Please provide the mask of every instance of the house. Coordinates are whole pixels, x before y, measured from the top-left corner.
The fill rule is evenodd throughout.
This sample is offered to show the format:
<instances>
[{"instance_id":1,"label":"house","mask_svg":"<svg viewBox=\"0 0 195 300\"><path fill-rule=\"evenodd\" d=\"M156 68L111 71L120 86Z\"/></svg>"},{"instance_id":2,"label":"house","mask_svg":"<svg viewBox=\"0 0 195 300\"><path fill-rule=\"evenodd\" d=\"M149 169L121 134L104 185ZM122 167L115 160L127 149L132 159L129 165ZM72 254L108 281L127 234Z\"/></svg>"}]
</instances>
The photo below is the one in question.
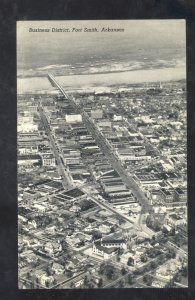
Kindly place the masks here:
<instances>
[{"instance_id":1,"label":"house","mask_svg":"<svg viewBox=\"0 0 195 300\"><path fill-rule=\"evenodd\" d=\"M120 262L123 264L127 265L127 263L130 257L132 258L132 253L128 253L130 252L126 253L123 253L120 257Z\"/></svg>"},{"instance_id":2,"label":"house","mask_svg":"<svg viewBox=\"0 0 195 300\"><path fill-rule=\"evenodd\" d=\"M74 205L68 209L70 210L68 211L73 212L78 212L82 209L78 206L76 205Z\"/></svg>"},{"instance_id":3,"label":"house","mask_svg":"<svg viewBox=\"0 0 195 300\"><path fill-rule=\"evenodd\" d=\"M66 242L71 245L78 245L76 244L80 243L80 239L74 235L70 236L66 236Z\"/></svg>"},{"instance_id":4,"label":"house","mask_svg":"<svg viewBox=\"0 0 195 300\"><path fill-rule=\"evenodd\" d=\"M37 211L44 212L46 211L46 207L43 205L41 205L37 203L36 202L33 206Z\"/></svg>"},{"instance_id":5,"label":"house","mask_svg":"<svg viewBox=\"0 0 195 300\"><path fill-rule=\"evenodd\" d=\"M39 281L39 282L42 286L46 286L46 282L51 283L53 283L54 279L52 276L47 276L47 273L43 270L35 270L34 274Z\"/></svg>"},{"instance_id":6,"label":"house","mask_svg":"<svg viewBox=\"0 0 195 300\"><path fill-rule=\"evenodd\" d=\"M57 252L62 251L62 247L61 244L54 242L47 242L44 246L44 250L51 256L55 255Z\"/></svg>"},{"instance_id":7,"label":"house","mask_svg":"<svg viewBox=\"0 0 195 300\"><path fill-rule=\"evenodd\" d=\"M27 202L38 199L40 197L40 193L38 191L34 191L33 189L30 190L29 188L28 190L24 190L23 196L24 198L24 200L29 201Z\"/></svg>"},{"instance_id":8,"label":"house","mask_svg":"<svg viewBox=\"0 0 195 300\"><path fill-rule=\"evenodd\" d=\"M60 275L64 273L65 269L64 266L61 265L61 264L54 262L53 261L52 268L53 272L54 271L56 275Z\"/></svg>"},{"instance_id":9,"label":"house","mask_svg":"<svg viewBox=\"0 0 195 300\"><path fill-rule=\"evenodd\" d=\"M106 225L102 224L100 225L98 230L103 234L111 233L110 232L110 227Z\"/></svg>"},{"instance_id":10,"label":"house","mask_svg":"<svg viewBox=\"0 0 195 300\"><path fill-rule=\"evenodd\" d=\"M152 287L157 288L165 288L163 287L167 284L166 283L162 281L154 280L151 285Z\"/></svg>"},{"instance_id":11,"label":"house","mask_svg":"<svg viewBox=\"0 0 195 300\"><path fill-rule=\"evenodd\" d=\"M186 224L186 220L181 216L180 215L176 215L176 213L170 213L172 214L168 214L166 217L166 224L174 228L175 228L179 225Z\"/></svg>"},{"instance_id":12,"label":"house","mask_svg":"<svg viewBox=\"0 0 195 300\"><path fill-rule=\"evenodd\" d=\"M171 259L173 260L168 261L168 263L162 265L157 269L156 270L156 277L162 280L169 281L173 278L173 277L178 271L180 267L180 265L176 259Z\"/></svg>"},{"instance_id":13,"label":"house","mask_svg":"<svg viewBox=\"0 0 195 300\"><path fill-rule=\"evenodd\" d=\"M75 288L79 288L83 285L84 281L84 278L79 279L77 282L74 283L75 287Z\"/></svg>"},{"instance_id":14,"label":"house","mask_svg":"<svg viewBox=\"0 0 195 300\"><path fill-rule=\"evenodd\" d=\"M30 228L35 228L36 229L37 228L37 224L36 220L32 219L34 220L30 220L29 219L28 224Z\"/></svg>"}]
</instances>

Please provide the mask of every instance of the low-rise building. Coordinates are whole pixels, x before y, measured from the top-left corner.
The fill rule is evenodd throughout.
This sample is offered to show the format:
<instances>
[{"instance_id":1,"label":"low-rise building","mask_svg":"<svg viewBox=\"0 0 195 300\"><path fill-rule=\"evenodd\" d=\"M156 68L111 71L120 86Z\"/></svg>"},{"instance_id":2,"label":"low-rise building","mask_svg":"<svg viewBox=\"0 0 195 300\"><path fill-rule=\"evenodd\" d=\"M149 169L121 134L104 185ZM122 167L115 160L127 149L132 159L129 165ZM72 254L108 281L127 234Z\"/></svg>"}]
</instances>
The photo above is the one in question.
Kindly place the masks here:
<instances>
[{"instance_id":1,"label":"low-rise building","mask_svg":"<svg viewBox=\"0 0 195 300\"><path fill-rule=\"evenodd\" d=\"M174 228L175 228L179 225L186 224L186 218L185 220L182 216L175 214L177 213L170 213L172 214L168 214L166 217L166 224Z\"/></svg>"},{"instance_id":2,"label":"low-rise building","mask_svg":"<svg viewBox=\"0 0 195 300\"><path fill-rule=\"evenodd\" d=\"M62 247L61 244L54 242L47 242L44 246L44 250L51 256L55 255L56 253L62 251Z\"/></svg>"},{"instance_id":3,"label":"low-rise building","mask_svg":"<svg viewBox=\"0 0 195 300\"><path fill-rule=\"evenodd\" d=\"M43 166L48 167L54 167L56 165L55 160L55 158L53 154L51 153L46 153L41 155L42 159L42 162Z\"/></svg>"},{"instance_id":4,"label":"low-rise building","mask_svg":"<svg viewBox=\"0 0 195 300\"><path fill-rule=\"evenodd\" d=\"M64 273L65 269L64 266L61 265L61 264L54 262L53 261L52 268L53 272L54 271L56 275L60 275Z\"/></svg>"}]
</instances>

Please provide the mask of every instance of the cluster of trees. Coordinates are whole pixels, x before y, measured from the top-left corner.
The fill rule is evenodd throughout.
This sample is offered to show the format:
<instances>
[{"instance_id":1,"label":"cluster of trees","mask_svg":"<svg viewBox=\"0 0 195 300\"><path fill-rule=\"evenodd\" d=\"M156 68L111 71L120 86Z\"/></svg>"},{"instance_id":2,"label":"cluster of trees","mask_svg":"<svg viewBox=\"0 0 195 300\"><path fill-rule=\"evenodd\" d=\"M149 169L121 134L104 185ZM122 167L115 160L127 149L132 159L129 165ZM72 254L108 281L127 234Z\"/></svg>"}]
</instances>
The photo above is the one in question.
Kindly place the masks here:
<instances>
[{"instance_id":1,"label":"cluster of trees","mask_svg":"<svg viewBox=\"0 0 195 300\"><path fill-rule=\"evenodd\" d=\"M92 236L94 240L99 239L103 238L102 237L102 234L98 231L93 231L92 234Z\"/></svg>"},{"instance_id":2,"label":"cluster of trees","mask_svg":"<svg viewBox=\"0 0 195 300\"><path fill-rule=\"evenodd\" d=\"M146 223L147 227L148 227L155 231L156 232L160 231L161 230L161 226L158 221L159 220L157 220L151 215L149 215L146 219Z\"/></svg>"},{"instance_id":3,"label":"cluster of trees","mask_svg":"<svg viewBox=\"0 0 195 300\"><path fill-rule=\"evenodd\" d=\"M118 282L118 287L120 288L124 288L126 284L132 285L135 284L136 280L135 275L131 273L129 274L123 278Z\"/></svg>"},{"instance_id":4,"label":"cluster of trees","mask_svg":"<svg viewBox=\"0 0 195 300\"><path fill-rule=\"evenodd\" d=\"M159 254L158 255L156 259L156 260L151 261L141 268L137 269L132 273L135 275L140 275L155 269L159 266L166 262L167 260L168 259L176 257L174 256L176 255L174 250L170 249L167 249L169 250L165 253Z\"/></svg>"},{"instance_id":5,"label":"cluster of trees","mask_svg":"<svg viewBox=\"0 0 195 300\"><path fill-rule=\"evenodd\" d=\"M157 236L155 241L159 243L163 244L167 243L168 239L168 235L163 233L162 233Z\"/></svg>"},{"instance_id":6,"label":"cluster of trees","mask_svg":"<svg viewBox=\"0 0 195 300\"><path fill-rule=\"evenodd\" d=\"M187 278L188 274L188 270L187 266L184 266L181 270L181 275L186 278Z\"/></svg>"},{"instance_id":7,"label":"cluster of trees","mask_svg":"<svg viewBox=\"0 0 195 300\"><path fill-rule=\"evenodd\" d=\"M168 248L165 254L167 259L174 259L176 257L176 253L174 249L170 248Z\"/></svg>"},{"instance_id":8,"label":"cluster of trees","mask_svg":"<svg viewBox=\"0 0 195 300\"><path fill-rule=\"evenodd\" d=\"M85 276L83 284L85 288L94 288L95 285L93 281L92 281L86 276Z\"/></svg>"},{"instance_id":9,"label":"cluster of trees","mask_svg":"<svg viewBox=\"0 0 195 300\"><path fill-rule=\"evenodd\" d=\"M173 242L178 246L181 247L183 245L187 244L187 242L186 238L181 235L182 234L176 233L178 234L174 234L176 235L172 237Z\"/></svg>"},{"instance_id":10,"label":"cluster of trees","mask_svg":"<svg viewBox=\"0 0 195 300\"><path fill-rule=\"evenodd\" d=\"M34 175L29 173L18 173L18 178L17 176L18 182L19 183L24 187L28 186L30 183L31 185L33 181L34 183Z\"/></svg>"},{"instance_id":11,"label":"cluster of trees","mask_svg":"<svg viewBox=\"0 0 195 300\"><path fill-rule=\"evenodd\" d=\"M96 286L96 282L92 279L94 278L89 278L86 276L85 276L83 284L84 288L95 288ZM103 286L103 282L102 278L100 278L98 284L97 283L98 287L102 287Z\"/></svg>"},{"instance_id":12,"label":"cluster of trees","mask_svg":"<svg viewBox=\"0 0 195 300\"><path fill-rule=\"evenodd\" d=\"M151 248L146 250L146 255L150 258L154 258L163 253L162 252L159 248Z\"/></svg>"},{"instance_id":13,"label":"cluster of trees","mask_svg":"<svg viewBox=\"0 0 195 300\"><path fill-rule=\"evenodd\" d=\"M109 264L102 263L100 266L99 273L99 274L104 275L110 280L114 279L116 277L117 271L117 270L113 265Z\"/></svg>"},{"instance_id":14,"label":"cluster of trees","mask_svg":"<svg viewBox=\"0 0 195 300\"><path fill-rule=\"evenodd\" d=\"M166 236L174 236L175 234L175 228L173 228L169 231L164 227L163 226L162 233Z\"/></svg>"},{"instance_id":15,"label":"cluster of trees","mask_svg":"<svg viewBox=\"0 0 195 300\"><path fill-rule=\"evenodd\" d=\"M153 276L149 275L151 274L147 274L143 276L143 281L146 285L151 286L153 280Z\"/></svg>"}]
</instances>

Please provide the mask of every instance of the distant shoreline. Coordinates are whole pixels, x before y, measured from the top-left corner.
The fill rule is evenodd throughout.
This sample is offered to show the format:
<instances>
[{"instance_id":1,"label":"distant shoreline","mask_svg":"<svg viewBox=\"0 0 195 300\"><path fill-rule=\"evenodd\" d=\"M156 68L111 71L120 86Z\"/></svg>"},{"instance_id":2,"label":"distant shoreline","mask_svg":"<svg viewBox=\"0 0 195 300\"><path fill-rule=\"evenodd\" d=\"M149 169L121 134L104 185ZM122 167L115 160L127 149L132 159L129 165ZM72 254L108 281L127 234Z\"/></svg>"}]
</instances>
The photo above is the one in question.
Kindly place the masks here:
<instances>
[{"instance_id":1,"label":"distant shoreline","mask_svg":"<svg viewBox=\"0 0 195 300\"><path fill-rule=\"evenodd\" d=\"M157 66L153 68L147 67L147 66L143 68L142 68L122 70L103 71L101 72L89 72L81 73L63 74L59 74L55 75L56 72L54 70L53 74L51 70L51 72L55 77L68 76L75 76L90 75L88 76L95 75L100 75L116 73L132 72L139 71L154 70L165 69L176 68L180 68L179 66L167 67L161 67ZM32 75L28 75L24 76L20 75L17 75L17 78L23 79L28 78L45 77L47 77L47 74L34 74ZM50 73L49 71L48 73Z\"/></svg>"}]
</instances>

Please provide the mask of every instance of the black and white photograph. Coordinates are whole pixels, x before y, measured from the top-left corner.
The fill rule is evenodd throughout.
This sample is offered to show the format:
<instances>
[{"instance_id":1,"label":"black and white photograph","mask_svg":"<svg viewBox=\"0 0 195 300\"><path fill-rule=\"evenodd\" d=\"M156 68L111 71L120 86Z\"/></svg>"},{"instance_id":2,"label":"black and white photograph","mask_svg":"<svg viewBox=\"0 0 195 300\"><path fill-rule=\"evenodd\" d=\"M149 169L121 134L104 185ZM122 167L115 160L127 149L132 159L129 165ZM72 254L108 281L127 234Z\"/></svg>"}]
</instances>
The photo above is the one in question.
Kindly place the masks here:
<instances>
[{"instance_id":1,"label":"black and white photograph","mask_svg":"<svg viewBox=\"0 0 195 300\"><path fill-rule=\"evenodd\" d=\"M187 148L186 53L186 21L181 19L122 20L17 21L17 119L18 251L18 289L97 289L124 288L128 289L141 288L188 288L188 235Z\"/></svg>"}]
</instances>

